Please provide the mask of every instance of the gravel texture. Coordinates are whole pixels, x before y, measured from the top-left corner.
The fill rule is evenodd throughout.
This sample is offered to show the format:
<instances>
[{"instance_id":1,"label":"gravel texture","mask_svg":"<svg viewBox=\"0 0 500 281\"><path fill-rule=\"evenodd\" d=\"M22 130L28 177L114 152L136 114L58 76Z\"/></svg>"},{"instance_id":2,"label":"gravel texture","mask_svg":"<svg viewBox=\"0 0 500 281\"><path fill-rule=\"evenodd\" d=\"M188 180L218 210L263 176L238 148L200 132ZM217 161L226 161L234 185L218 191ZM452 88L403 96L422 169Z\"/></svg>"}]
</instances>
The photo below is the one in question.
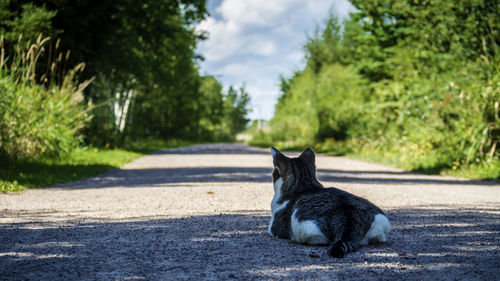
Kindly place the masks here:
<instances>
[{"instance_id":1,"label":"gravel texture","mask_svg":"<svg viewBox=\"0 0 500 281\"><path fill-rule=\"evenodd\" d=\"M386 244L364 247L342 259L328 258L325 248L299 245L286 240L274 239L267 234L270 201L273 195L271 180L272 160L269 151L240 144L215 144L194 146L158 152L133 161L119 170L113 170L92 178L69 184L28 190L20 193L0 194L0 280L214 280L267 280L271 279L348 280L498 280L500 273L500 186L496 183L417 174L384 166L339 157L317 156L318 177L325 186L334 186L367 198L385 210L393 226Z\"/></svg>"}]
</instances>

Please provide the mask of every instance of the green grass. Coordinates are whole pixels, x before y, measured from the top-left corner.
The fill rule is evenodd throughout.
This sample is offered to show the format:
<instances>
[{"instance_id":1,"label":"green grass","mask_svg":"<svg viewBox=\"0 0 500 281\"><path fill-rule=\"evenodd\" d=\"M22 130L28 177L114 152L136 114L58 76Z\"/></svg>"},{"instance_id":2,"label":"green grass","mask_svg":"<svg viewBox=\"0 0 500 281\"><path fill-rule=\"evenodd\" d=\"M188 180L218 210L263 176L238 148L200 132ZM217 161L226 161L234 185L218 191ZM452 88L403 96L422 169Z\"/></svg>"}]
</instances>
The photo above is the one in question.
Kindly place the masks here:
<instances>
[{"instance_id":1,"label":"green grass","mask_svg":"<svg viewBox=\"0 0 500 281\"><path fill-rule=\"evenodd\" d=\"M497 160L491 160L480 163L475 163L467 165L461 165L457 162L453 162L448 164L440 164L436 158L428 156L420 162L424 166L416 167L412 167L408 161L404 161L403 153L390 153L379 150L364 149L361 151L354 151L348 148L350 146L340 142L330 143L319 143L312 146L316 152L322 153L333 156L344 156L349 158L387 165L425 174L434 174L480 180L489 180L500 181L500 162ZM307 147L288 143L280 143L272 144L265 142L250 142L251 145L267 148L274 144L278 149L301 152Z\"/></svg>"},{"instance_id":2,"label":"green grass","mask_svg":"<svg viewBox=\"0 0 500 281\"><path fill-rule=\"evenodd\" d=\"M120 168L125 164L148 153L163 149L184 146L194 143L189 141L177 140L166 141L151 139L146 140L135 141L121 149L83 148L78 149L60 158L44 158L32 160L20 160L3 162L0 166L0 192L6 192L19 191L29 188L43 187L50 186L61 183L66 183L74 181L101 173L111 169Z\"/></svg>"},{"instance_id":3,"label":"green grass","mask_svg":"<svg viewBox=\"0 0 500 281\"><path fill-rule=\"evenodd\" d=\"M445 170L440 174L462 177L467 178L478 179L482 179L500 181L500 162L494 160L490 160L492 161L487 161L479 164L475 164L463 167L458 167L455 169L449 169Z\"/></svg>"},{"instance_id":4,"label":"green grass","mask_svg":"<svg viewBox=\"0 0 500 281\"><path fill-rule=\"evenodd\" d=\"M500 162L494 160L486 161L479 163L472 163L467 165L454 162L447 164L441 163L438 159L428 156L422 159L420 167L414 167L406 161L402 161L403 158L401 153L395 153L389 154L382 151L365 150L361 152L349 152L344 156L354 159L377 163L400 168L415 172L426 174L433 174L479 180L487 180L500 181ZM336 154L331 152L327 154Z\"/></svg>"},{"instance_id":5,"label":"green grass","mask_svg":"<svg viewBox=\"0 0 500 281\"><path fill-rule=\"evenodd\" d=\"M124 164L144 155L140 153L118 149L104 149L90 148L88 149L78 149L61 158L51 159L45 158L33 160L23 160L11 161L6 165L0 168L0 191L5 192L18 191L29 188L54 185L60 183L66 183L101 173L114 168L119 168Z\"/></svg>"},{"instance_id":6,"label":"green grass","mask_svg":"<svg viewBox=\"0 0 500 281\"><path fill-rule=\"evenodd\" d=\"M149 139L144 139L131 141L122 148L126 150L144 154L145 154L164 149L171 148L186 146L194 144L199 144L203 142L195 142L187 140L177 139L166 140L168 141L151 138Z\"/></svg>"}]
</instances>

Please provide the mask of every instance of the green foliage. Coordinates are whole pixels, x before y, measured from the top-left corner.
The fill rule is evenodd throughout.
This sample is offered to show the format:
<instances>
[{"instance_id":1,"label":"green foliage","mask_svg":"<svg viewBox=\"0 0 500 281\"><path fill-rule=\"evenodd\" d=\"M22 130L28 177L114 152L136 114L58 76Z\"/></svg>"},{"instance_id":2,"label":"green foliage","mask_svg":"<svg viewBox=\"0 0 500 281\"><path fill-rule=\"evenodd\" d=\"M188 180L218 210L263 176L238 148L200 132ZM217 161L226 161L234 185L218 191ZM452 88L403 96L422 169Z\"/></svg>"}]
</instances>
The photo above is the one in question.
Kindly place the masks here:
<instances>
[{"instance_id":1,"label":"green foliage","mask_svg":"<svg viewBox=\"0 0 500 281\"><path fill-rule=\"evenodd\" d=\"M237 133L245 130L248 122L247 116L250 99L244 88L240 88L238 92L231 85L225 94L222 86L213 76L206 76L201 78L201 84L199 90L200 95L196 111L199 121L198 126L200 139L206 141L233 141Z\"/></svg>"},{"instance_id":2,"label":"green foliage","mask_svg":"<svg viewBox=\"0 0 500 281\"><path fill-rule=\"evenodd\" d=\"M93 83L83 92L85 103L91 105L88 113L92 118L84 130L84 142L99 146L122 146L135 139L154 138L168 139L180 137L185 139L210 140L228 140L233 138L236 131L242 128L247 109L230 101L232 94L223 95L222 89L214 89L215 78L200 77L197 64L201 58L195 53L197 41L203 39L205 35L195 33L194 25L206 17L206 0L179 0L143 1L139 3L135 0L113 1L108 0L97 2L88 1L48 0L23 1L3 0L0 4L0 34L6 38L6 53L9 58L15 51L40 34L58 39L47 43L45 54L41 56L36 77L62 82L63 73L82 62L87 64L86 71L80 75L81 82L93 78ZM53 60L65 62L51 66ZM51 72L44 76L43 67Z\"/></svg>"},{"instance_id":3,"label":"green foliage","mask_svg":"<svg viewBox=\"0 0 500 281\"><path fill-rule=\"evenodd\" d=\"M127 143L123 148L123 149L131 152L135 152L143 154L146 154L166 149L173 148L181 147L195 144L199 144L201 142L196 142L183 139L170 139L166 140L151 138L147 138L145 139L139 139L133 140Z\"/></svg>"},{"instance_id":4,"label":"green foliage","mask_svg":"<svg viewBox=\"0 0 500 281\"><path fill-rule=\"evenodd\" d=\"M74 57L83 59L90 64L86 74L97 77L96 82L86 93L86 101L97 106L92 112L93 117L92 124L86 132L89 142L100 145L121 145L126 139L133 138L153 137L170 138L181 136L188 138L196 138L198 133L198 115L196 111L199 94L200 79L196 65L196 56L194 52L198 37L191 25L206 17L205 1L174 1L170 0L137 2L131 1L105 1L96 5L90 2L60 1L50 1L46 6L59 11L54 20L56 28L64 29L62 36L63 47L71 50Z\"/></svg>"},{"instance_id":5,"label":"green foliage","mask_svg":"<svg viewBox=\"0 0 500 281\"><path fill-rule=\"evenodd\" d=\"M198 134L202 140L212 140L216 139L221 129L221 123L224 113L224 104L223 87L213 76L205 76L207 77L202 77L199 89L200 94L198 107L196 111L199 115L199 128L200 132Z\"/></svg>"},{"instance_id":6,"label":"green foliage","mask_svg":"<svg viewBox=\"0 0 500 281\"><path fill-rule=\"evenodd\" d=\"M97 78L86 93L86 101L96 106L91 113L93 117L92 122L86 131L87 141L97 145L123 145L130 139L140 139L149 137L166 139L178 137L208 141L213 140L232 139L235 131L231 124L240 122L238 114L230 114L225 104L221 86L213 77L201 77L198 72L197 63L198 57L195 53L196 42L204 36L195 33L194 24L204 19L207 14L204 0L181 0L143 1L140 5L135 1L104 1L98 5L88 2L67 1L48 1L46 7L59 11L54 19L54 29L63 29L62 40L65 48L71 49L73 59L81 58L88 62L89 67L86 73ZM229 115L237 119L227 121ZM95 29L99 32L88 32Z\"/></svg>"},{"instance_id":7,"label":"green foliage","mask_svg":"<svg viewBox=\"0 0 500 281\"><path fill-rule=\"evenodd\" d=\"M32 3L18 3L18 1L6 0L2 0L0 3L0 34L4 35L5 43L9 49L15 46L18 48L23 48L30 43L35 42L41 33L47 36L52 36L58 33L57 31L53 29L51 21L57 13L46 9L45 5L37 6Z\"/></svg>"},{"instance_id":8,"label":"green foliage","mask_svg":"<svg viewBox=\"0 0 500 281\"><path fill-rule=\"evenodd\" d=\"M250 100L248 93L247 94L242 86L238 91L231 86L230 86L226 95L224 95L223 104L223 115L221 125L226 136L226 140L234 140L235 135L239 132L245 130L246 126L249 121L246 116L248 111L248 107Z\"/></svg>"},{"instance_id":9,"label":"green foliage","mask_svg":"<svg viewBox=\"0 0 500 281\"><path fill-rule=\"evenodd\" d=\"M0 61L0 174L0 191L66 182L119 166L141 154L131 154L77 149L84 142L107 147L119 146L142 153L190 143L194 140L212 141L229 140L246 127L249 98L243 89L236 91L231 88L225 94L219 82L213 77L200 77L197 64L200 58L195 54L196 42L204 37L195 33L194 25L206 16L205 0L120 1L99 1L42 0L26 1L0 0L0 35L3 39ZM82 73L83 65L79 62L86 62L86 71ZM90 79L95 81L89 86Z\"/></svg>"},{"instance_id":10,"label":"green foliage","mask_svg":"<svg viewBox=\"0 0 500 281\"><path fill-rule=\"evenodd\" d=\"M306 51L307 67L316 73L320 71L323 66L335 63L344 63L348 53L340 43L342 38L341 35L341 28L336 17L329 17L322 33L317 30L315 36L309 39L304 48Z\"/></svg>"},{"instance_id":11,"label":"green foliage","mask_svg":"<svg viewBox=\"0 0 500 281\"><path fill-rule=\"evenodd\" d=\"M19 48L12 58L9 64L4 56L0 57L0 155L13 158L37 157L47 155L56 156L66 153L79 145L81 139L79 133L88 120L87 114L81 104L83 97L82 93L88 82L78 85L75 81L75 75L80 66L63 77L62 84L48 81L45 86L36 83L36 68L38 58L42 55L44 46L49 39L42 40L39 36L38 41L25 50ZM5 50L0 46L3 55Z\"/></svg>"},{"instance_id":12,"label":"green foliage","mask_svg":"<svg viewBox=\"0 0 500 281\"><path fill-rule=\"evenodd\" d=\"M285 141L295 145L304 145L331 138L341 140L345 139L348 134L355 134L362 133L350 126L360 118L363 118L365 110L360 104L366 99L364 90L364 82L362 78L352 67L336 63L323 66L317 74L307 66L303 73L295 77L289 86L290 90L283 94L276 107L276 114L270 122L272 138L277 141Z\"/></svg>"},{"instance_id":13,"label":"green foliage","mask_svg":"<svg viewBox=\"0 0 500 281\"><path fill-rule=\"evenodd\" d=\"M314 97L315 85L314 73L308 70L303 73L296 76L294 80L290 83L290 90L283 94L276 106L276 114L270 122L272 138L273 140L287 142L296 145L312 142L319 126L315 105L316 105Z\"/></svg>"},{"instance_id":14,"label":"green foliage","mask_svg":"<svg viewBox=\"0 0 500 281\"><path fill-rule=\"evenodd\" d=\"M306 46L307 67L290 79L282 78L282 94L276 106L275 115L269 124L268 140L288 146L317 144L317 148L324 150L334 149L343 153L353 152L370 158L387 159L407 169L434 172L445 169L466 171L467 167L492 172L489 176L479 173L484 178L498 178L500 130L499 106L500 100L500 8L497 2L471 0L458 3L447 1L385 1L357 0L352 2L358 10L344 24L344 32L340 35L340 27L333 17L328 20L324 31L309 40ZM254 141L264 138L261 133Z\"/></svg>"}]
</instances>

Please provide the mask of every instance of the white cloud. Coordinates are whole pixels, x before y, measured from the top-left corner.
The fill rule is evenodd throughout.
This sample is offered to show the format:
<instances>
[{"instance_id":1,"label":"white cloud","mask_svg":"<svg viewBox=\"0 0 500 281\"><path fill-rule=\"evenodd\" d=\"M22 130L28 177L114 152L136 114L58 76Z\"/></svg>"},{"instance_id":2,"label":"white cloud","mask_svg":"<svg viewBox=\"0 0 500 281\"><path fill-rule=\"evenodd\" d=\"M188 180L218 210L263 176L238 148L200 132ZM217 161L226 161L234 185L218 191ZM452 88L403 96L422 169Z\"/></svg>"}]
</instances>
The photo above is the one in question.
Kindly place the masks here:
<instances>
[{"instance_id":1,"label":"white cloud","mask_svg":"<svg viewBox=\"0 0 500 281\"><path fill-rule=\"evenodd\" d=\"M347 1L334 1L333 6L332 4L331 10L340 20L341 21L347 18L348 18L349 14L356 11L355 7L353 7L351 3Z\"/></svg>"},{"instance_id":2,"label":"white cloud","mask_svg":"<svg viewBox=\"0 0 500 281\"><path fill-rule=\"evenodd\" d=\"M258 56L270 56L276 53L278 43L274 38L264 34L253 32L243 37L241 41L242 45L238 52L238 53L251 55Z\"/></svg>"},{"instance_id":3,"label":"white cloud","mask_svg":"<svg viewBox=\"0 0 500 281\"><path fill-rule=\"evenodd\" d=\"M246 25L257 26L268 26L272 25L273 21L272 19L278 16L285 11L286 6L279 2L287 2L285 1L279 1L257 0L248 1L236 0L225 0L217 10L225 20L234 22L241 25L248 26Z\"/></svg>"},{"instance_id":4,"label":"white cloud","mask_svg":"<svg viewBox=\"0 0 500 281\"><path fill-rule=\"evenodd\" d=\"M299 63L303 58L304 60L304 52L302 51L292 51L286 55L287 60L290 61Z\"/></svg>"},{"instance_id":5,"label":"white cloud","mask_svg":"<svg viewBox=\"0 0 500 281\"><path fill-rule=\"evenodd\" d=\"M265 56L269 56L274 54L276 50L276 46L273 40L267 39L269 40L263 40L255 41L248 45L246 49L247 49L247 53L256 55Z\"/></svg>"},{"instance_id":6,"label":"white cloud","mask_svg":"<svg viewBox=\"0 0 500 281\"><path fill-rule=\"evenodd\" d=\"M281 73L287 77L304 65L303 46L307 39L306 35L313 35L317 26L324 23L331 11L341 19L346 18L349 12L355 11L352 6L347 0L310 0L306 1L298 0L208 0L213 2L209 3L211 16L197 26L197 31L208 31L209 39L199 43L198 52L205 57L205 61L201 63L202 72L214 75L227 87L231 85L238 87L244 85L251 97L253 106L257 109L251 114L251 118L260 118L271 119L275 104L279 95L279 77Z\"/></svg>"},{"instance_id":7,"label":"white cloud","mask_svg":"<svg viewBox=\"0 0 500 281\"><path fill-rule=\"evenodd\" d=\"M198 32L204 32L208 33L209 39L200 43L200 47L204 56L210 61L219 61L234 54L241 46L243 42L238 37L239 30L237 26L230 22L217 21L213 18L208 18L201 22L196 28Z\"/></svg>"}]
</instances>

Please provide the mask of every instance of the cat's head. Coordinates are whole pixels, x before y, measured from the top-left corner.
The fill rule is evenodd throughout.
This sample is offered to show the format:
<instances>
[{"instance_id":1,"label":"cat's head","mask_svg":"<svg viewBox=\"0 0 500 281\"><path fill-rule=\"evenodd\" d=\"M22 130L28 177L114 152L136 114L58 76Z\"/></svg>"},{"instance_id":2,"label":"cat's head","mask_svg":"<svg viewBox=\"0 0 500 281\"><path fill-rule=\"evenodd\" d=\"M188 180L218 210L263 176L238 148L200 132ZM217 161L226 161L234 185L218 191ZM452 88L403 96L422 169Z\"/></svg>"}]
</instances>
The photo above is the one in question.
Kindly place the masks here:
<instances>
[{"instance_id":1,"label":"cat's head","mask_svg":"<svg viewBox=\"0 0 500 281\"><path fill-rule=\"evenodd\" d=\"M271 152L273 159L273 164L274 168L272 176L275 189L281 187L282 194L286 193L290 195L294 193L301 192L312 189L322 188L322 186L317 179L316 175L315 154L311 147L304 150L298 158L291 158L286 156L277 149L271 146ZM275 186L280 179L282 183L279 182L279 187Z\"/></svg>"}]
</instances>

